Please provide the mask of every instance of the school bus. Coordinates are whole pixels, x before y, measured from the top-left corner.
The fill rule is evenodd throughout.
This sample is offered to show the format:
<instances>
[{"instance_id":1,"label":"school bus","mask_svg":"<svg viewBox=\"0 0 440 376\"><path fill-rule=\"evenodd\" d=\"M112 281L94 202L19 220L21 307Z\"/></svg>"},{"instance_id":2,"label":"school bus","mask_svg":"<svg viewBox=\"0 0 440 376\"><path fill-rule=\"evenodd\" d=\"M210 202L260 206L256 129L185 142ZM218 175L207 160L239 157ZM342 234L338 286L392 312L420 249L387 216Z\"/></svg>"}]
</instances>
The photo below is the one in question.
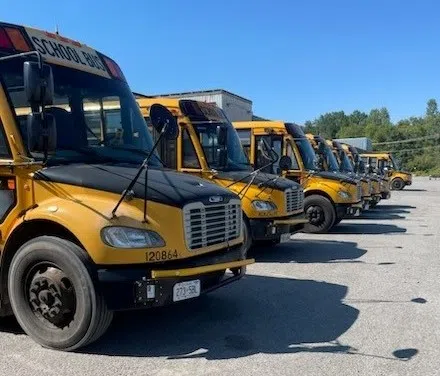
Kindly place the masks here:
<instances>
[{"instance_id":1,"label":"school bus","mask_svg":"<svg viewBox=\"0 0 440 376\"><path fill-rule=\"evenodd\" d=\"M241 206L239 197L228 190L198 178L162 169L152 139L132 93L118 65L107 56L81 43L57 34L0 22L0 316L14 315L25 332L42 346L60 350L73 350L97 340L108 328L115 310L157 307L196 297L242 277L251 261L242 253ZM174 139L178 128L173 115L156 105L152 122L162 125L162 138ZM83 110L93 105L99 122L99 131L92 131L93 123ZM118 102L118 108L106 116L103 105L107 101ZM199 229L202 216L204 230Z\"/></svg>"},{"instance_id":2,"label":"school bus","mask_svg":"<svg viewBox=\"0 0 440 376\"><path fill-rule=\"evenodd\" d=\"M331 148L339 166L339 171L350 176L360 180L362 188L362 209L367 211L370 207L370 204L373 199L372 194L373 189L371 180L368 176L359 174L355 171L353 166L348 156L342 146L342 144L335 140L326 140L327 144Z\"/></svg>"},{"instance_id":3,"label":"school bus","mask_svg":"<svg viewBox=\"0 0 440 376\"><path fill-rule=\"evenodd\" d=\"M388 175L383 173L379 174L374 171L369 164L368 158L362 158L359 152L354 146L346 144L341 144L351 162L355 171L360 174L364 174L370 178L372 182L372 200L369 207L374 207L382 200L389 199L391 195L390 196L390 191L389 180Z\"/></svg>"},{"instance_id":4,"label":"school bus","mask_svg":"<svg viewBox=\"0 0 440 376\"><path fill-rule=\"evenodd\" d=\"M304 215L304 193L300 185L287 179L258 170L253 170L244 152L236 131L221 109L214 104L189 100L182 100L175 98L149 98L137 93L137 101L148 124L150 123L150 112L151 106L158 103L169 109L175 116L179 125L179 135L175 141L162 143L159 147L159 154L166 166L179 171L201 177L235 192L241 197L243 216L243 223L245 251L249 250L252 245L268 243L274 244L289 241L291 235L303 229L307 221ZM273 165L279 161L271 160L272 149L260 144L260 151L267 156L266 165ZM150 124L153 134L157 131Z\"/></svg>"},{"instance_id":5,"label":"school bus","mask_svg":"<svg viewBox=\"0 0 440 376\"><path fill-rule=\"evenodd\" d=\"M244 121L233 123L250 160L256 169L265 165L259 154L258 145L263 139L275 149L279 155L288 157L291 162L291 167L285 171L280 172L284 176L303 185L305 197L304 208L308 222L303 229L307 232L314 233L326 233L346 216L359 213L359 204L361 200L361 187L353 178L339 174L322 170L317 163L317 157L314 151L300 126L282 121ZM279 169L274 165L265 168L268 172L280 174Z\"/></svg>"},{"instance_id":6,"label":"school bus","mask_svg":"<svg viewBox=\"0 0 440 376\"><path fill-rule=\"evenodd\" d=\"M393 157L391 153L387 152L374 152L370 153L363 153L362 156L373 168L378 170L378 172L383 173L389 177L390 182L390 186L392 190L401 190L408 186L412 184L412 174L409 172L403 171Z\"/></svg>"}]
</instances>

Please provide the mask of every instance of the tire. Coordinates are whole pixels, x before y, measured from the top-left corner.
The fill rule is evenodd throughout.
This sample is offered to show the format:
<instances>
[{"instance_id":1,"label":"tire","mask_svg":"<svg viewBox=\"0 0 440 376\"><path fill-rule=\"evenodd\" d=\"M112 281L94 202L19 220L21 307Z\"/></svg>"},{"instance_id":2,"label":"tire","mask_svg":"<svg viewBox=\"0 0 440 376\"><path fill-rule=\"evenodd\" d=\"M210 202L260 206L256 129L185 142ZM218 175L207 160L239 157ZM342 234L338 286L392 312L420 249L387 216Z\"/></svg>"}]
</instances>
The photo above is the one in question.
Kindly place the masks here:
<instances>
[{"instance_id":1,"label":"tire","mask_svg":"<svg viewBox=\"0 0 440 376\"><path fill-rule=\"evenodd\" d=\"M405 185L404 181L400 178L396 178L392 180L391 184L391 188L394 190L402 190L405 186Z\"/></svg>"},{"instance_id":2,"label":"tire","mask_svg":"<svg viewBox=\"0 0 440 376\"><path fill-rule=\"evenodd\" d=\"M331 201L324 196L316 195L312 195L305 198L304 203L304 210L309 222L305 224L304 228L304 232L309 233L325 233L329 231L334 225L337 217L335 209Z\"/></svg>"},{"instance_id":3,"label":"tire","mask_svg":"<svg viewBox=\"0 0 440 376\"><path fill-rule=\"evenodd\" d=\"M49 236L42 236L29 241L22 246L13 257L8 276L8 290L12 308L18 322L24 331L35 341L45 347L58 350L71 351L91 343L104 334L112 321L113 313L107 309L103 296L96 290L91 276L93 272L92 264L84 250L71 242L60 238Z\"/></svg>"},{"instance_id":4,"label":"tire","mask_svg":"<svg viewBox=\"0 0 440 376\"><path fill-rule=\"evenodd\" d=\"M249 220L245 217L243 216L242 226L243 232L244 240L241 251L241 252L245 259L249 251L253 244L252 235L250 227Z\"/></svg>"}]
</instances>

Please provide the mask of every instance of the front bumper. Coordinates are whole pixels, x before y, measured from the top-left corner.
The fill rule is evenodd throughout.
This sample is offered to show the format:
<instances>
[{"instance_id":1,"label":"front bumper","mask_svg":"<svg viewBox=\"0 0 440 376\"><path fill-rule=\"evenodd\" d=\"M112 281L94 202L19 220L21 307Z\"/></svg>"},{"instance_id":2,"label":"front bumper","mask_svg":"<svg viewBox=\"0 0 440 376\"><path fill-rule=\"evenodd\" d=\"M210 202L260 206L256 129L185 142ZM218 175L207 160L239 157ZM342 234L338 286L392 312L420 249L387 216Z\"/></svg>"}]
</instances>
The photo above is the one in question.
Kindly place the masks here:
<instances>
[{"instance_id":1,"label":"front bumper","mask_svg":"<svg viewBox=\"0 0 440 376\"><path fill-rule=\"evenodd\" d=\"M377 193L377 194L372 195L372 201L376 204L380 202L382 198L382 194L381 193Z\"/></svg>"},{"instance_id":2,"label":"front bumper","mask_svg":"<svg viewBox=\"0 0 440 376\"><path fill-rule=\"evenodd\" d=\"M409 186L412 185L412 181L408 181L410 180L406 181L405 180L405 185Z\"/></svg>"},{"instance_id":3,"label":"front bumper","mask_svg":"<svg viewBox=\"0 0 440 376\"><path fill-rule=\"evenodd\" d=\"M361 214L362 206L362 201L360 201L360 202L352 204L336 204L336 210L337 216L338 218L345 217L349 217L358 216Z\"/></svg>"},{"instance_id":4,"label":"front bumper","mask_svg":"<svg viewBox=\"0 0 440 376\"><path fill-rule=\"evenodd\" d=\"M228 251L215 252L213 255L209 254L202 255L187 259L140 266L130 266L110 268L98 268L97 273L97 284L103 295L109 310L123 310L158 307L174 303L173 296L174 286L178 283L196 280L200 280L200 295L207 293L241 278L246 273L246 266L256 262L252 259L244 259L240 245ZM223 273L228 269L233 273Z\"/></svg>"},{"instance_id":5,"label":"front bumper","mask_svg":"<svg viewBox=\"0 0 440 376\"><path fill-rule=\"evenodd\" d=\"M363 212L365 210L369 210L370 208L370 203L372 199L371 196L366 196L362 198L362 208Z\"/></svg>"},{"instance_id":6,"label":"front bumper","mask_svg":"<svg viewBox=\"0 0 440 376\"><path fill-rule=\"evenodd\" d=\"M249 221L252 235L252 239L255 241L266 240L276 240L280 238L282 234L293 234L303 230L304 226L308 221L305 217L304 212L296 215L288 217L277 219L252 219Z\"/></svg>"},{"instance_id":7,"label":"front bumper","mask_svg":"<svg viewBox=\"0 0 440 376\"><path fill-rule=\"evenodd\" d=\"M381 192L381 199L389 199L391 197L391 193L389 192Z\"/></svg>"}]
</instances>

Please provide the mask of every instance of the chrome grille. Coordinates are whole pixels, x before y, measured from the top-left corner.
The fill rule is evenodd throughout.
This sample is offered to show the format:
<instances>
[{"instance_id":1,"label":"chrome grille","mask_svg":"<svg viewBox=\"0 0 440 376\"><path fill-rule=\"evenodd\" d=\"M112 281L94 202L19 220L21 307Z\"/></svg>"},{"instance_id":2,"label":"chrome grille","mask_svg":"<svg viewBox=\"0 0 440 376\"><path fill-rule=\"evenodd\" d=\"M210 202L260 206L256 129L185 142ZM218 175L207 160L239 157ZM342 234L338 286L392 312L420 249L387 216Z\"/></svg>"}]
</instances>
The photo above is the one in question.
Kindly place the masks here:
<instances>
[{"instance_id":1,"label":"chrome grille","mask_svg":"<svg viewBox=\"0 0 440 376\"><path fill-rule=\"evenodd\" d=\"M195 250L205 247L219 244L226 243L239 237L241 232L242 215L241 208L241 204L240 200L230 200L228 203L205 205L201 202L197 202L188 204L183 208L184 224L185 238L188 249Z\"/></svg>"},{"instance_id":2,"label":"chrome grille","mask_svg":"<svg viewBox=\"0 0 440 376\"><path fill-rule=\"evenodd\" d=\"M361 200L362 196L362 187L361 183L358 183L357 186L357 199L360 200Z\"/></svg>"},{"instance_id":3,"label":"chrome grille","mask_svg":"<svg viewBox=\"0 0 440 376\"><path fill-rule=\"evenodd\" d=\"M303 209L304 200L304 196L303 189L301 188L294 190L293 190L289 188L290 189L288 189L284 191L285 195L285 198L286 212L291 212Z\"/></svg>"},{"instance_id":4,"label":"chrome grille","mask_svg":"<svg viewBox=\"0 0 440 376\"><path fill-rule=\"evenodd\" d=\"M370 196L372 193L372 181L370 180L368 180L368 192Z\"/></svg>"}]
</instances>

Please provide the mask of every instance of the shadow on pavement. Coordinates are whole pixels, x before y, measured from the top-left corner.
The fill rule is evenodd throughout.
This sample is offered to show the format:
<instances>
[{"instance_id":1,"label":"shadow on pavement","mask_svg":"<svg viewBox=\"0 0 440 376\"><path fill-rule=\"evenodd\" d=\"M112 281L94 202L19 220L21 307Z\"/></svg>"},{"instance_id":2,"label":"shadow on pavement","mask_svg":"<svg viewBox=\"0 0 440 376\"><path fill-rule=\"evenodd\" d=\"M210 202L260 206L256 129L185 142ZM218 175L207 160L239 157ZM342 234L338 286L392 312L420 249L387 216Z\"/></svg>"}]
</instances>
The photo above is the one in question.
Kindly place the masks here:
<instances>
[{"instance_id":1,"label":"shadow on pavement","mask_svg":"<svg viewBox=\"0 0 440 376\"><path fill-rule=\"evenodd\" d=\"M333 228L328 234L365 234L376 235L383 234L404 233L407 231L406 229L395 225L382 224L376 223L377 224L363 223L361 224L357 223L350 223L342 222Z\"/></svg>"},{"instance_id":2,"label":"shadow on pavement","mask_svg":"<svg viewBox=\"0 0 440 376\"><path fill-rule=\"evenodd\" d=\"M376 206L376 210L379 209L386 210L390 210L394 211L401 210L416 209L417 207L409 205L398 205L384 204L380 203ZM409 214L409 211L405 211L408 212Z\"/></svg>"},{"instance_id":3,"label":"shadow on pavement","mask_svg":"<svg viewBox=\"0 0 440 376\"><path fill-rule=\"evenodd\" d=\"M260 353L277 354L309 351L309 345L327 343L334 341L351 327L358 317L359 311L343 302L348 290L347 286L311 280L302 280L246 275L242 280L209 295L193 301L161 309L118 314L109 331L99 342L79 351L94 354L123 356L187 358L224 359L238 358ZM319 352L348 352L352 347L332 344L323 347Z\"/></svg>"},{"instance_id":4,"label":"shadow on pavement","mask_svg":"<svg viewBox=\"0 0 440 376\"><path fill-rule=\"evenodd\" d=\"M250 257L255 258L257 262L270 262L287 263L291 262L302 263L324 263L347 262L361 262L356 260L364 255L368 251L358 248L356 242L316 240L302 239L294 239L289 242L270 247L257 247L250 251Z\"/></svg>"},{"instance_id":5,"label":"shadow on pavement","mask_svg":"<svg viewBox=\"0 0 440 376\"><path fill-rule=\"evenodd\" d=\"M404 191L415 192L425 192L428 190L424 189L420 189L408 188L404 188Z\"/></svg>"},{"instance_id":6,"label":"shadow on pavement","mask_svg":"<svg viewBox=\"0 0 440 376\"><path fill-rule=\"evenodd\" d=\"M343 221L350 220L348 221L355 220L363 219L368 220L386 220L405 219L406 217L407 216L391 213L393 212L386 211L382 211L376 209L363 212L360 216L356 217L348 217L343 219ZM409 213L406 211L399 211L402 213Z\"/></svg>"}]
</instances>

